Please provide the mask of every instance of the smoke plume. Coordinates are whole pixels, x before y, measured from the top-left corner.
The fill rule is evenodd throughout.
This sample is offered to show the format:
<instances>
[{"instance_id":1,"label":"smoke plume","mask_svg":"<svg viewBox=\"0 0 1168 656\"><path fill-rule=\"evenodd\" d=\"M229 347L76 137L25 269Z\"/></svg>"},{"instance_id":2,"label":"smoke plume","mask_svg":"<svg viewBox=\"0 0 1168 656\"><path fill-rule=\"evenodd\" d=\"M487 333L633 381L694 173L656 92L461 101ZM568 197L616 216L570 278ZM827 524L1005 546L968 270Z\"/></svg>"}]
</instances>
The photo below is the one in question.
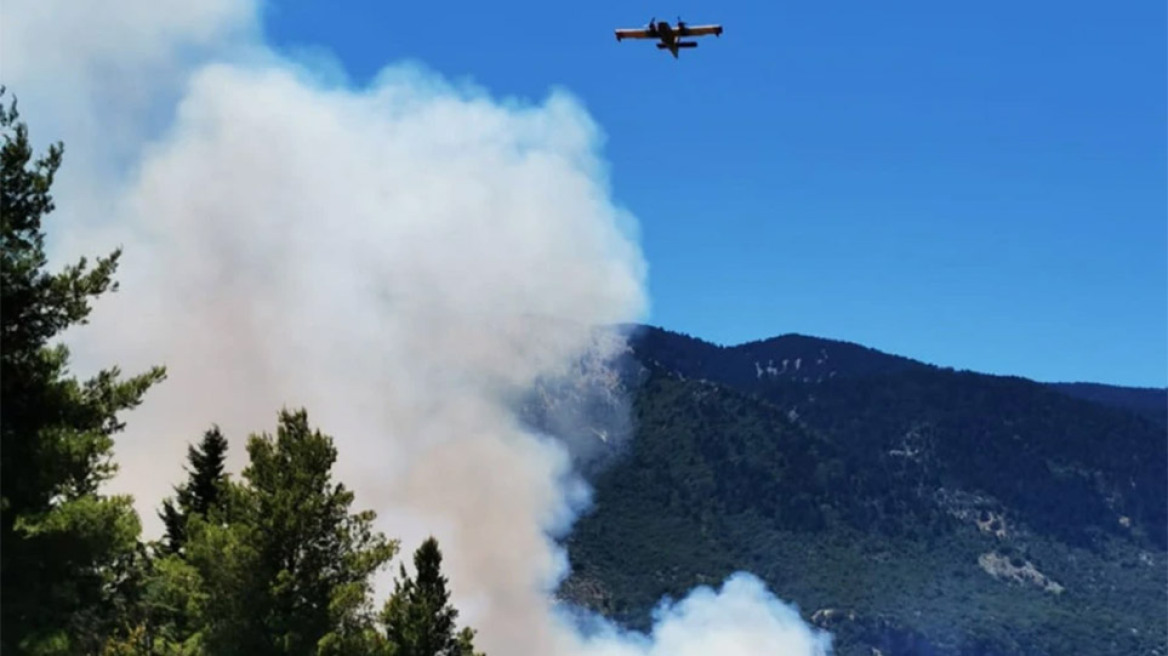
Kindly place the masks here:
<instances>
[{"instance_id":1,"label":"smoke plume","mask_svg":"<svg viewBox=\"0 0 1168 656\"><path fill-rule=\"evenodd\" d=\"M660 608L652 635L626 634L596 617L583 622L556 609L551 594L568 572L554 537L566 531L590 497L565 441L533 430L515 410L542 382L566 379L583 360L603 363L620 354L624 340L594 327L638 320L645 312L644 274L633 218L613 202L599 151L603 135L572 95L558 90L539 103L495 99L481 89L451 84L419 65L390 65L366 88L337 83L265 48L256 30L256 6L241 2L194 3L123 0L90 10L74 3L9 0L2 9L4 75L36 137L66 140L66 164L56 194L60 210L48 225L62 260L124 246L119 292L99 301L90 325L69 334L80 374L117 363L128 373L165 363L170 375L131 415L116 447L121 471L111 491L132 493L148 533L157 534L156 508L180 477L186 446L216 421L233 442L233 470L242 465L244 435L272 428L278 408L305 406L312 423L338 440L337 477L356 490L358 507L377 510L380 529L410 549L429 533L439 537L462 618L480 630L479 645L489 653L582 656L821 654L828 642L747 574ZM572 432L570 415L559 415L555 432Z\"/></svg>"}]
</instances>

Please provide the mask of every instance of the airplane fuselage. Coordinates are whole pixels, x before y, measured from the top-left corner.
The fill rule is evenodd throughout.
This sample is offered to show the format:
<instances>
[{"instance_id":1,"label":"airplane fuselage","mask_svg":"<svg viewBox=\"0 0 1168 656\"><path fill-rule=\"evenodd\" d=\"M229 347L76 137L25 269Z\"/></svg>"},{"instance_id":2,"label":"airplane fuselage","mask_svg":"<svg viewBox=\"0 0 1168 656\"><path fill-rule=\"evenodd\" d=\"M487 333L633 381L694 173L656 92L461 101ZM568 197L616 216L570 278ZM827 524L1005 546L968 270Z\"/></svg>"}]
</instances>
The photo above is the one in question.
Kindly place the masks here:
<instances>
[{"instance_id":1,"label":"airplane fuselage","mask_svg":"<svg viewBox=\"0 0 1168 656\"><path fill-rule=\"evenodd\" d=\"M677 34L669 23L665 21L663 21L656 24L656 30L658 38L663 42L667 44L671 44L675 42L677 38Z\"/></svg>"},{"instance_id":2,"label":"airplane fuselage","mask_svg":"<svg viewBox=\"0 0 1168 656\"><path fill-rule=\"evenodd\" d=\"M660 41L658 47L662 49L668 49L676 59L679 53L679 49L685 47L696 47L696 42L683 42L680 40L682 36L680 30L676 30L666 21L656 22L655 29L656 35Z\"/></svg>"}]
</instances>

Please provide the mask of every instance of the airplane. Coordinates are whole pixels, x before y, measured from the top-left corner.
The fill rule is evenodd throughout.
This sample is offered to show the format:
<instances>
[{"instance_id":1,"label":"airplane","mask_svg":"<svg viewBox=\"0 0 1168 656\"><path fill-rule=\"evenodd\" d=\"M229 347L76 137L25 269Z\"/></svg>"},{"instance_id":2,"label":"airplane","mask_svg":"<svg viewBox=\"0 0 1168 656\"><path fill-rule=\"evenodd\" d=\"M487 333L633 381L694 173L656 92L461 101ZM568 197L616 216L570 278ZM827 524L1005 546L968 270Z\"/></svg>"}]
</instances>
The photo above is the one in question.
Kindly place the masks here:
<instances>
[{"instance_id":1,"label":"airplane","mask_svg":"<svg viewBox=\"0 0 1168 656\"><path fill-rule=\"evenodd\" d=\"M658 49L668 49L677 60L680 48L696 48L699 43L692 41L682 41L681 38L689 36L700 36L712 34L720 37L723 31L722 25L711 25L689 26L679 18L676 27L671 26L667 21L657 22L652 18L647 28L635 29L629 29L623 28L615 30L616 38L618 42L626 38L651 39L660 39L656 45Z\"/></svg>"}]
</instances>

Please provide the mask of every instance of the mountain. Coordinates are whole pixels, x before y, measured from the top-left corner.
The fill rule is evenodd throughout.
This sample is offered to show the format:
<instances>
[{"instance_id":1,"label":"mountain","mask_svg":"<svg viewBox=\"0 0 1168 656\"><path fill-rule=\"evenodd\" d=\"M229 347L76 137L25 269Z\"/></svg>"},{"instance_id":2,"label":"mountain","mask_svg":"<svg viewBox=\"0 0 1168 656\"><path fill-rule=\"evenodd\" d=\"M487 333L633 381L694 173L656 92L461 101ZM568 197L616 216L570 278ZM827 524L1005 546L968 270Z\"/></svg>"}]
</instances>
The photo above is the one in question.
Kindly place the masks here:
<instances>
[{"instance_id":1,"label":"mountain","mask_svg":"<svg viewBox=\"0 0 1168 656\"><path fill-rule=\"evenodd\" d=\"M1086 399L1078 388L943 368L844 342L791 335L725 348L659 328L643 327L630 343L641 372L631 382L633 435L593 476L595 506L566 540L573 571L561 594L637 628L645 628L655 602L744 568L761 576L779 596L798 605L807 619L834 631L839 654L923 655L928 654L1166 654L1165 583L1168 572L1168 456L1163 423L1111 388Z\"/></svg>"},{"instance_id":2,"label":"mountain","mask_svg":"<svg viewBox=\"0 0 1168 656\"><path fill-rule=\"evenodd\" d=\"M706 379L734 386L750 386L762 381L820 382L839 376L865 376L935 368L925 363L847 342L790 334L730 347L719 346L685 335L650 326L625 327L634 335L633 346L641 360L656 362L685 377Z\"/></svg>"},{"instance_id":3,"label":"mountain","mask_svg":"<svg viewBox=\"0 0 1168 656\"><path fill-rule=\"evenodd\" d=\"M1127 387L1089 383L1048 383L1051 387L1071 396L1118 408L1128 409L1168 427L1168 389Z\"/></svg>"},{"instance_id":4,"label":"mountain","mask_svg":"<svg viewBox=\"0 0 1168 656\"><path fill-rule=\"evenodd\" d=\"M735 386L751 386L761 380L816 382L838 376L855 377L910 371L955 371L951 368L940 367L845 341L790 334L728 347L716 345L687 335L651 326L625 326L626 330L635 334L638 350L645 357L658 360L666 367L684 376L712 380ZM1078 382L1074 383L1039 383L1072 397L1134 412L1168 426L1168 388L1142 388Z\"/></svg>"}]
</instances>

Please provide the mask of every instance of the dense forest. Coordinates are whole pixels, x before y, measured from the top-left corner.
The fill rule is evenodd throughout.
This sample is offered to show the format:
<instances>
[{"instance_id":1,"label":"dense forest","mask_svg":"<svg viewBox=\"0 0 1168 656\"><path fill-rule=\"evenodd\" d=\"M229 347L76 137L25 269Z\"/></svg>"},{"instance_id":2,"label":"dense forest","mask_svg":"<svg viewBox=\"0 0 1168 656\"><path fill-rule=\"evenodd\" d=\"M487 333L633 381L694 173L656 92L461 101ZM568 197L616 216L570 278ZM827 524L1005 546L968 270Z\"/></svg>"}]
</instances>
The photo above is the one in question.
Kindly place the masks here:
<instances>
[{"instance_id":1,"label":"dense forest","mask_svg":"<svg viewBox=\"0 0 1168 656\"><path fill-rule=\"evenodd\" d=\"M646 627L657 600L744 569L761 576L780 597L798 604L806 618L834 631L839 654L923 655L928 654L1166 654L1166 498L1168 453L1163 426L1153 417L1123 407L1122 393L1091 401L1033 381L940 368L845 343L793 335L727 349L652 327L639 328L632 344L643 369L634 397L636 435L595 479L595 506L567 539L574 569L563 596L610 614L631 626Z\"/></svg>"},{"instance_id":2,"label":"dense forest","mask_svg":"<svg viewBox=\"0 0 1168 656\"><path fill-rule=\"evenodd\" d=\"M438 543L431 537L415 549L413 576L402 567L390 597L377 607L372 597L371 576L397 556L401 542L372 531L373 512L352 510L353 493L331 475L337 454L331 437L311 426L306 410L278 410L276 432L249 435L244 444L250 461L237 481L223 471L229 442L214 425L188 449L187 480L176 482L175 494L157 509L167 528L163 540L145 541L130 497L103 495L101 487L117 470L112 446L127 413L144 401L152 387L166 384L163 365L127 378L114 366L85 381L69 376L69 351L53 340L71 326L85 323L95 300L114 289L120 250L90 262L84 259L57 273L47 271L42 222L55 208L50 189L65 152L59 142L37 157L13 102L0 110L4 140L0 243L2 323L0 481L0 576L2 580L0 651L6 654L361 654L393 656L475 656L473 629L456 627L457 610L451 606Z\"/></svg>"}]
</instances>

